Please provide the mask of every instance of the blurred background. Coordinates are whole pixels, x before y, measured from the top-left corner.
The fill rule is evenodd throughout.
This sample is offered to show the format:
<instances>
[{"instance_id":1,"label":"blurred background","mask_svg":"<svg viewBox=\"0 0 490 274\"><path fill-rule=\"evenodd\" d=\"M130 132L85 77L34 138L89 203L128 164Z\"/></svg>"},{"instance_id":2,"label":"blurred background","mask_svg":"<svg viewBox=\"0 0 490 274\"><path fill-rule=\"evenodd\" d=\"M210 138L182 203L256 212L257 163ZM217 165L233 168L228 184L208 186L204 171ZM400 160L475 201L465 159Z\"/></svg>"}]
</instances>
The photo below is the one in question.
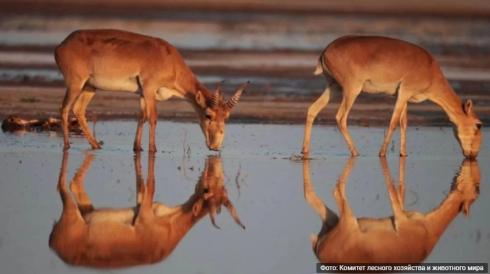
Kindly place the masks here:
<instances>
[{"instance_id":1,"label":"blurred background","mask_svg":"<svg viewBox=\"0 0 490 274\"><path fill-rule=\"evenodd\" d=\"M235 110L229 122L292 123L304 123L307 108L323 91L325 84L323 77L313 75L320 53L333 40L346 34L377 35L395 37L423 46L434 54L454 89L463 100L473 99L476 111L485 124L490 116L488 91L490 87L490 0L422 0L400 1L376 0L305 0L299 1L283 0L45 0L0 0L0 114L2 118L17 112L24 117L59 116L58 109L64 95L64 81L54 61L53 50L70 32L79 29L112 28L131 31L158 37L166 40L178 48L187 63L201 81L210 89L221 80L226 81L222 88L229 96L245 81L250 79L251 83ZM89 115L97 115L98 119L128 118L137 119L139 110L139 102L134 94L111 92L98 92L88 107ZM349 123L367 126L379 123L387 125L392 113L395 98L384 95L361 95L355 103L349 118ZM442 109L430 102L409 105L409 125L448 125L448 119ZM196 119L193 110L186 102L171 99L173 103L159 103L159 118L183 121ZM340 98L334 99L315 121L320 124L333 124Z\"/></svg>"}]
</instances>

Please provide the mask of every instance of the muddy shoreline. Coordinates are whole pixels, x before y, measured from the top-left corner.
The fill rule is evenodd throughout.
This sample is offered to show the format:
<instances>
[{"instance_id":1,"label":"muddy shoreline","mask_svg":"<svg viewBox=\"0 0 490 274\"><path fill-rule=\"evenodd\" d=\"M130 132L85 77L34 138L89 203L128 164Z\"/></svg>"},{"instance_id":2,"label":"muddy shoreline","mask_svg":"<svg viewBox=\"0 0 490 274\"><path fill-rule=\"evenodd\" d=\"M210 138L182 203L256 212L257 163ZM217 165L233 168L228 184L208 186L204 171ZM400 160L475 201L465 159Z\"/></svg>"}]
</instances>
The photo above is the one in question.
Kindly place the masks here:
<instances>
[{"instance_id":1,"label":"muddy shoreline","mask_svg":"<svg viewBox=\"0 0 490 274\"><path fill-rule=\"evenodd\" d=\"M240 100L227 123L280 124L304 124L308 107L315 101L315 96L300 97L296 96L278 98L274 96L267 100L265 96L259 94L254 95L245 93ZM64 88L56 87L0 86L0 103L2 107L0 111L0 118L4 118L11 114L17 114L25 119L38 118L50 116L59 118L59 107L64 95ZM139 102L136 95L130 93L98 91L87 108L87 117L97 116L97 120L136 120L139 115ZM351 110L348 123L352 125L382 127L388 126L396 98L389 96L371 96L361 94ZM409 126L451 126L450 122L442 109L433 103L415 104L409 103L408 112ZM196 114L188 103L179 99L170 99L169 101L157 103L159 119L177 122L197 122ZM331 102L327 106L317 117L314 124L325 125L337 125L334 118L339 105L340 97L333 97ZM484 124L490 123L490 107L486 104L482 106L475 104L475 110Z\"/></svg>"}]
</instances>

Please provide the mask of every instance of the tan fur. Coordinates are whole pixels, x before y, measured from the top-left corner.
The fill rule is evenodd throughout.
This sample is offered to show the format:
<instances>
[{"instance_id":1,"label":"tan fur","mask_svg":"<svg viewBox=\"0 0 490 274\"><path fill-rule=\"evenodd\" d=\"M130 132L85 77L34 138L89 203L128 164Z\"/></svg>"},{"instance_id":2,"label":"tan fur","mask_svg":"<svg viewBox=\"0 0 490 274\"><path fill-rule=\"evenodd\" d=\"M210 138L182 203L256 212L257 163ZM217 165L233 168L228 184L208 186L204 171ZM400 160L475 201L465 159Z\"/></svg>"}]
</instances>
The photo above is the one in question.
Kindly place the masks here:
<instances>
[{"instance_id":1,"label":"tan fur","mask_svg":"<svg viewBox=\"0 0 490 274\"><path fill-rule=\"evenodd\" d=\"M70 34L55 50L55 60L64 77L67 88L66 94L60 109L62 120L66 124L69 110L73 107L73 112L79 121L82 129L93 149L101 149L99 145L86 123L85 118L86 108L95 93L96 89L111 91L120 91L131 92L139 95L141 111L134 143L134 151L142 151L141 144L142 130L147 118L150 124L149 147L150 152L156 152L155 137L155 131L157 119L156 101L164 101L174 96L185 100L191 104L197 114L201 128L206 139L206 144L209 150L220 150L224 137L225 122L229 117L230 108L228 104L223 102L215 108L209 108L213 94L205 86L201 84L185 63L182 57L176 48L166 41L158 38L120 30L108 29L98 30L77 30ZM63 126L64 140L64 149L70 149L67 127ZM235 93L234 97L237 101L245 85ZM218 89L215 94L219 93Z\"/></svg>"},{"instance_id":2,"label":"tan fur","mask_svg":"<svg viewBox=\"0 0 490 274\"><path fill-rule=\"evenodd\" d=\"M54 225L49 238L49 245L63 261L71 265L83 266L99 268L116 268L155 263L163 260L171 254L181 240L196 223L211 211L224 205L228 208L232 216L238 224L244 228L240 221L232 204L228 199L226 191L223 185L223 173L221 160L219 156L210 156L206 161L205 168L195 188L195 193L184 203L178 206L170 207L158 202L153 202L155 187L154 169L155 153L149 153L148 183L145 187L141 173L141 157L139 152L135 157L136 179L138 191L137 206L130 208L106 208L94 209L93 205L84 189L83 183L85 175L95 155L88 154L70 185L71 192L75 195L76 204L71 198L66 183L66 171L68 159L68 151L64 152L58 188L63 204L63 210L59 221ZM214 215L212 221L214 225Z\"/></svg>"},{"instance_id":3,"label":"tan fur","mask_svg":"<svg viewBox=\"0 0 490 274\"><path fill-rule=\"evenodd\" d=\"M338 92L342 89L343 98L336 116L336 120L352 156L359 154L347 130L347 118L354 101L361 92L372 94L381 93L397 96L397 100L388 131L379 154L380 157L384 157L390 140L397 125L400 124L401 129L400 156L407 156L406 150L407 102L417 103L429 100L439 105L446 113L453 124L455 135L466 158L476 158L482 141L481 128L482 123L473 110L473 103L469 99L464 105L450 86L433 55L421 47L401 40L386 37L374 36L345 36L337 39L328 45L319 58L314 75L323 74L327 81L327 86L323 94L309 107L306 122L302 154L309 154L309 144L312 125L316 116L328 103L332 92Z\"/></svg>"},{"instance_id":4,"label":"tan fur","mask_svg":"<svg viewBox=\"0 0 490 274\"><path fill-rule=\"evenodd\" d=\"M323 225L319 235L310 235L313 250L320 262L327 263L421 263L429 256L439 239L455 217L462 210L464 215L468 216L471 204L477 199L479 193L480 173L477 161L465 159L461 165L459 174L455 176L450 192L442 203L434 210L425 214L414 211L404 211L405 187L404 181L405 165L405 157L400 157L400 174L398 191L394 186L387 165L386 158L380 158L394 215L386 218L356 218L349 205L345 193L345 183L355 163L355 157L351 157L348 162L342 175L339 179L333 194L337 203L340 217L325 206L315 193L310 181L309 161L305 161L303 166L304 178L305 197L308 202L322 218Z\"/></svg>"}]
</instances>

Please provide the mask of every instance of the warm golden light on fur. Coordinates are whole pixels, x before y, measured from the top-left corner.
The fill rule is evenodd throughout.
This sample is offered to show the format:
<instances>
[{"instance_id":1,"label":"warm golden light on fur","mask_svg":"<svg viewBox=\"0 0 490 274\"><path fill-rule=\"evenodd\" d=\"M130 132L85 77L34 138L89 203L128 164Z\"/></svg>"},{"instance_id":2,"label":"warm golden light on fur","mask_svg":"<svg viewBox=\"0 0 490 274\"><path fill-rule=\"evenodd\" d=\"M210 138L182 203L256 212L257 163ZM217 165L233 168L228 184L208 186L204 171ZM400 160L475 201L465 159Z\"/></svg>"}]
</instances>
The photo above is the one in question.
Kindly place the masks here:
<instances>
[{"instance_id":1,"label":"warm golden light on fur","mask_svg":"<svg viewBox=\"0 0 490 274\"><path fill-rule=\"evenodd\" d=\"M339 216L327 207L315 193L310 180L309 161L304 161L303 165L304 185L304 194L307 201L320 216L322 220L322 227L319 235L310 235L313 250L320 262L325 263L421 263L429 256L439 239L455 217L462 211L464 216L468 216L471 205L479 196L480 172L478 164L476 160L465 159L461 165L459 174L455 176L450 192L442 203L435 209L425 214L414 211L405 211L404 207L405 193L405 157L400 157L399 172L399 186L397 190L393 184L385 157L380 158L381 164L385 178L391 205L394 215L386 218L357 218L349 206L345 191L345 184L355 163L356 157L350 157L334 191L334 195L339 211Z\"/></svg>"},{"instance_id":2,"label":"warm golden light on fur","mask_svg":"<svg viewBox=\"0 0 490 274\"><path fill-rule=\"evenodd\" d=\"M225 122L229 117L231 109L237 103L246 84L241 87L229 101L225 102L221 100L217 106L215 97L219 95L219 88L213 94L202 84L198 80L186 64L177 49L165 40L126 31L110 29L101 29L97 30L77 30L70 34L55 50L55 60L65 80L67 88L65 96L60 109L63 123L64 149L70 149L68 131L66 127L69 109L72 109L81 127L93 149L101 148L88 126L85 119L86 109L97 89L111 91L121 91L134 93L140 96L140 115L133 147L133 151L142 151L141 142L143 125L149 120L149 152L156 152L155 140L157 117L156 101L165 101L172 97L181 98L190 103L197 114L201 128L206 139L206 144L209 150L220 150L224 137Z\"/></svg>"},{"instance_id":3,"label":"warm golden light on fur","mask_svg":"<svg viewBox=\"0 0 490 274\"><path fill-rule=\"evenodd\" d=\"M116 268L155 263L163 260L171 254L182 239L193 226L210 212L212 224L216 226L214 218L214 211L220 211L221 206L225 206L238 225L245 228L239 219L233 204L229 201L226 190L223 184L223 174L221 158L215 155L208 157L206 161L204 170L195 188L194 192L187 201L180 205L172 207L153 201L155 189L154 167L155 163L155 153L149 153L148 181L146 187L141 172L141 156L138 152L135 158L136 181L138 192L137 203L136 207L122 208L105 208L95 209L84 189L84 177L95 157L89 153L69 186L74 195L75 201L71 198L66 181L66 172L68 161L68 151L65 150L57 189L60 194L63 205L63 209L60 219L55 223L49 238L49 245L64 262L77 266L85 266L99 268Z\"/></svg>"},{"instance_id":4,"label":"warm golden light on fur","mask_svg":"<svg viewBox=\"0 0 490 274\"><path fill-rule=\"evenodd\" d=\"M335 118L352 156L359 155L347 129L347 117L356 99L361 92L372 94L384 93L398 97L396 102L388 131L378 156L384 157L396 126L400 123L400 156L406 156L407 102L419 103L428 99L437 104L446 112L456 131L455 135L466 158L476 158L482 141L481 130L482 123L473 110L473 103L469 99L464 105L460 100L444 76L434 56L422 47L400 40L386 37L374 36L345 36L337 39L328 45L322 53L315 71L315 75L323 74L327 81L327 87L321 96L309 107L306 122L302 154L309 154L309 145L312 125L317 115L329 102L331 93L342 93L342 101Z\"/></svg>"}]
</instances>

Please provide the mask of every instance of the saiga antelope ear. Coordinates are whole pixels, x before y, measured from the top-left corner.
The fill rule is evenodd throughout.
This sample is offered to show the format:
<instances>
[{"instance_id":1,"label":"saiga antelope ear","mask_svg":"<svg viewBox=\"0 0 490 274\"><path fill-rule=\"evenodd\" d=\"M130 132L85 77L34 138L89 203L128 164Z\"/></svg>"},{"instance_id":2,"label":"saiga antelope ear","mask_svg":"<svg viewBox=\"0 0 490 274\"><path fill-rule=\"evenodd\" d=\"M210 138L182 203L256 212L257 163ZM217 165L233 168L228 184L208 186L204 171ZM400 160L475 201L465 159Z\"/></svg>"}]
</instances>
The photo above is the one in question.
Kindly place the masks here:
<instances>
[{"instance_id":1,"label":"saiga antelope ear","mask_svg":"<svg viewBox=\"0 0 490 274\"><path fill-rule=\"evenodd\" d=\"M473 104L471 99L468 99L465 104L464 106L464 110L467 115L469 115L473 113Z\"/></svg>"},{"instance_id":2,"label":"saiga antelope ear","mask_svg":"<svg viewBox=\"0 0 490 274\"><path fill-rule=\"evenodd\" d=\"M206 99L201 92L201 91L198 90L195 96L196 101L201 107L205 109L206 107L207 109Z\"/></svg>"},{"instance_id":3,"label":"saiga antelope ear","mask_svg":"<svg viewBox=\"0 0 490 274\"><path fill-rule=\"evenodd\" d=\"M196 216L201 212L203 203L202 199L199 200L199 201L194 204L192 208L193 214L195 216Z\"/></svg>"},{"instance_id":4,"label":"saiga antelope ear","mask_svg":"<svg viewBox=\"0 0 490 274\"><path fill-rule=\"evenodd\" d=\"M310 238L312 243L312 247L313 251L316 251L316 247L318 239L318 236L313 234L310 234Z\"/></svg>"},{"instance_id":5,"label":"saiga antelope ear","mask_svg":"<svg viewBox=\"0 0 490 274\"><path fill-rule=\"evenodd\" d=\"M464 201L461 206L461 209L463 216L467 218L469 216L470 212L470 208L471 206L469 201Z\"/></svg>"}]
</instances>

